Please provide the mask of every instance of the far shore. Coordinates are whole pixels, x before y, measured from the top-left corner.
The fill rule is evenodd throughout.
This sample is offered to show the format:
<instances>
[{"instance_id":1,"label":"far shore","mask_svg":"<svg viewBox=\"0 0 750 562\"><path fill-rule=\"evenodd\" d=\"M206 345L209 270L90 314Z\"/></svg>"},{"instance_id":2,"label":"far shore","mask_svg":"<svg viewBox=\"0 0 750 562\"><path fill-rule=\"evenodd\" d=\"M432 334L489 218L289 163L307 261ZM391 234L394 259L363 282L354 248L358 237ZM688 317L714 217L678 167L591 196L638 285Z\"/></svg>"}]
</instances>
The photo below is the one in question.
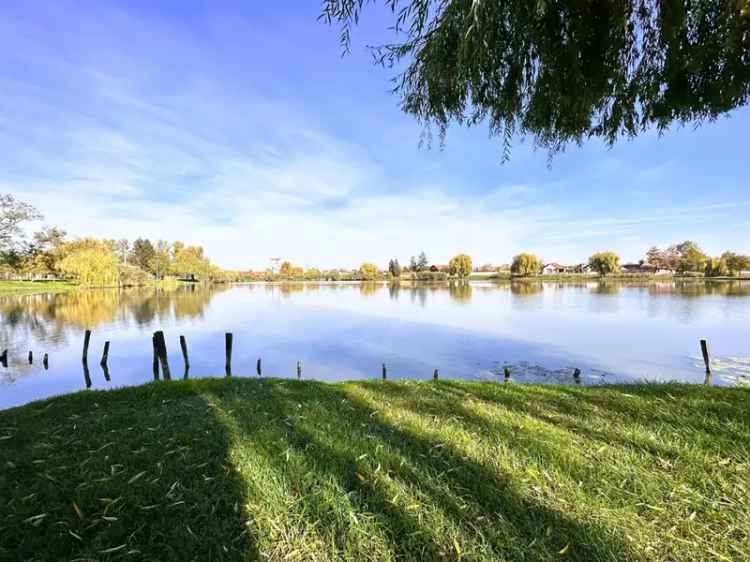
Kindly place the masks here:
<instances>
[{"instance_id":1,"label":"far shore","mask_svg":"<svg viewBox=\"0 0 750 562\"><path fill-rule=\"evenodd\" d=\"M579 274L524 276L515 276L499 274L483 275L475 274L466 279L421 280L404 277L397 280L380 279L376 280L302 280L290 279L267 281L243 281L218 283L222 285L261 284L270 285L281 285L296 284L301 285L328 284L335 285L385 284L420 285L446 285L469 282L520 283L553 282L560 283L605 283L610 281L619 283L636 282L669 282L682 283L687 282L706 283L739 281L750 282L750 277L717 277L666 275L616 274L603 277L595 275ZM172 279L158 281L154 280L144 285L120 287L110 286L86 286L63 280L0 280L0 296L42 294L52 294L91 289L172 288L193 284Z\"/></svg>"},{"instance_id":2,"label":"far shore","mask_svg":"<svg viewBox=\"0 0 750 562\"><path fill-rule=\"evenodd\" d=\"M11 295L50 294L92 289L126 289L135 287L97 286L98 287L81 285L65 280L0 280L0 296ZM154 280L138 287L172 287L189 284L181 281L173 280Z\"/></svg>"}]
</instances>

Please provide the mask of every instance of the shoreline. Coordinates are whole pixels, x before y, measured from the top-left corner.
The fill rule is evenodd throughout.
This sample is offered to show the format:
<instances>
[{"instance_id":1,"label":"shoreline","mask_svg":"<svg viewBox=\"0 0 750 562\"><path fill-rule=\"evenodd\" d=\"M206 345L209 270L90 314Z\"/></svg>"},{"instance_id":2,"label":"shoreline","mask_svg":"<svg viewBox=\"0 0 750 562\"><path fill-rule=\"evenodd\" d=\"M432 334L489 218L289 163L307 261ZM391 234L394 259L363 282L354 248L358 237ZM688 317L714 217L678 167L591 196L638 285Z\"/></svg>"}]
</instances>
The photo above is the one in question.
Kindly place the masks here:
<instances>
[{"instance_id":1,"label":"shoreline","mask_svg":"<svg viewBox=\"0 0 750 562\"><path fill-rule=\"evenodd\" d=\"M466 279L420 280L405 278L390 281L384 279L368 281L354 280L337 281L333 280L304 280L240 281L200 284L181 281L156 281L138 285L116 286L97 286L77 285L67 281L16 281L0 280L0 296L19 294L28 294L61 293L75 291L111 289L166 288L189 286L264 285L389 285L393 284L416 285L445 285L482 282L489 283L529 283L538 282L605 283L610 281L617 282L645 282L673 282L677 283L692 282L750 282L750 277L716 277L633 275L609 275L605 277L582 275L572 275L556 276L540 275L527 277L515 276L472 276Z\"/></svg>"},{"instance_id":2,"label":"shoreline","mask_svg":"<svg viewBox=\"0 0 750 562\"><path fill-rule=\"evenodd\" d=\"M167 280L153 281L140 285L114 286L94 286L78 285L68 281L45 281L28 280L20 281L0 280L0 296L21 295L50 294L55 294L89 290L101 290L151 288L169 288L192 285L192 283L175 280Z\"/></svg>"}]
</instances>

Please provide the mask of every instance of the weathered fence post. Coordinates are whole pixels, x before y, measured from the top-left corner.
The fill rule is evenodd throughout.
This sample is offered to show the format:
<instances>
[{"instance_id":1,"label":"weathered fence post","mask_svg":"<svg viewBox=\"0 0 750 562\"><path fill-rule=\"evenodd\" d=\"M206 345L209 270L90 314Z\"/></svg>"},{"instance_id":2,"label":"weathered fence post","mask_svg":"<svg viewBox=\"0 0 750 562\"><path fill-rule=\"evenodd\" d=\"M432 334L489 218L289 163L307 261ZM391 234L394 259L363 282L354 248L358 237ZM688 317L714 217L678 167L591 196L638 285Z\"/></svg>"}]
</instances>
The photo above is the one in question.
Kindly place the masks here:
<instances>
[{"instance_id":1,"label":"weathered fence post","mask_svg":"<svg viewBox=\"0 0 750 562\"><path fill-rule=\"evenodd\" d=\"M382 365L382 380L386 380L387 378L387 370L386 365L384 362Z\"/></svg>"},{"instance_id":2,"label":"weathered fence post","mask_svg":"<svg viewBox=\"0 0 750 562\"><path fill-rule=\"evenodd\" d=\"M232 373L231 368L232 348L233 342L233 333L225 333L225 348L226 354L225 371L227 377L231 377Z\"/></svg>"},{"instance_id":3,"label":"weathered fence post","mask_svg":"<svg viewBox=\"0 0 750 562\"><path fill-rule=\"evenodd\" d=\"M508 367L504 367L504 378L505 382L508 382L510 380L510 376L511 376L510 370Z\"/></svg>"},{"instance_id":4,"label":"weathered fence post","mask_svg":"<svg viewBox=\"0 0 750 562\"><path fill-rule=\"evenodd\" d=\"M82 357L82 362L83 370L86 386L88 389L92 385L89 371L88 362L88 350L90 342L91 330L86 330L84 337L84 343Z\"/></svg>"},{"instance_id":5,"label":"weathered fence post","mask_svg":"<svg viewBox=\"0 0 750 562\"><path fill-rule=\"evenodd\" d=\"M257 375L260 376L262 375L262 362L260 356L257 360L256 367Z\"/></svg>"},{"instance_id":6,"label":"weathered fence post","mask_svg":"<svg viewBox=\"0 0 750 562\"><path fill-rule=\"evenodd\" d=\"M168 362L167 352L165 338L163 331L156 331L154 334L156 340L157 350L162 373L165 380L171 380L171 374Z\"/></svg>"},{"instance_id":7,"label":"weathered fence post","mask_svg":"<svg viewBox=\"0 0 750 562\"><path fill-rule=\"evenodd\" d=\"M33 363L33 352L30 350L28 353L28 362L31 366Z\"/></svg>"},{"instance_id":8,"label":"weathered fence post","mask_svg":"<svg viewBox=\"0 0 750 562\"><path fill-rule=\"evenodd\" d=\"M159 362L157 345L156 336L154 335L152 336L152 340L153 360L152 358L153 374L154 380L159 380Z\"/></svg>"},{"instance_id":9,"label":"weathered fence post","mask_svg":"<svg viewBox=\"0 0 750 562\"><path fill-rule=\"evenodd\" d=\"M711 383L711 378L710 359L708 347L707 340L701 338L700 345L702 354L705 366L705 370L706 374L704 382L707 385Z\"/></svg>"},{"instance_id":10,"label":"weathered fence post","mask_svg":"<svg viewBox=\"0 0 750 562\"><path fill-rule=\"evenodd\" d=\"M90 342L91 330L85 330L83 350L82 357L82 362L87 364L88 354L88 350Z\"/></svg>"},{"instance_id":11,"label":"weathered fence post","mask_svg":"<svg viewBox=\"0 0 750 562\"><path fill-rule=\"evenodd\" d=\"M92 385L89 369L87 361L82 362L84 377L87 389L91 387Z\"/></svg>"},{"instance_id":12,"label":"weathered fence post","mask_svg":"<svg viewBox=\"0 0 750 562\"><path fill-rule=\"evenodd\" d=\"M575 368L573 373L573 377L576 384L580 384L580 378L581 372L579 368Z\"/></svg>"},{"instance_id":13,"label":"weathered fence post","mask_svg":"<svg viewBox=\"0 0 750 562\"><path fill-rule=\"evenodd\" d=\"M108 356L110 344L110 341L105 341L104 347L103 350L103 354L100 362L100 366L105 367L103 366L107 365L108 360Z\"/></svg>"},{"instance_id":14,"label":"weathered fence post","mask_svg":"<svg viewBox=\"0 0 750 562\"><path fill-rule=\"evenodd\" d=\"M102 358L101 357L100 365L103 371L104 377L107 382L111 381L110 380L110 375L108 367L108 356L110 344L110 341L105 341Z\"/></svg>"},{"instance_id":15,"label":"weathered fence post","mask_svg":"<svg viewBox=\"0 0 750 562\"><path fill-rule=\"evenodd\" d=\"M44 353L42 362L45 370L48 370L49 366L49 361L48 354L46 353Z\"/></svg>"},{"instance_id":16,"label":"weathered fence post","mask_svg":"<svg viewBox=\"0 0 750 562\"><path fill-rule=\"evenodd\" d=\"M435 369L433 375L433 380L436 381L437 381L439 376L439 372L438 369Z\"/></svg>"},{"instance_id":17,"label":"weathered fence post","mask_svg":"<svg viewBox=\"0 0 750 562\"><path fill-rule=\"evenodd\" d=\"M302 361L297 361L297 378L301 380L303 367L302 365Z\"/></svg>"},{"instance_id":18,"label":"weathered fence post","mask_svg":"<svg viewBox=\"0 0 750 562\"><path fill-rule=\"evenodd\" d=\"M186 339L184 335L180 335L179 338L180 345L184 362L184 379L188 379L190 365L189 360Z\"/></svg>"}]
</instances>

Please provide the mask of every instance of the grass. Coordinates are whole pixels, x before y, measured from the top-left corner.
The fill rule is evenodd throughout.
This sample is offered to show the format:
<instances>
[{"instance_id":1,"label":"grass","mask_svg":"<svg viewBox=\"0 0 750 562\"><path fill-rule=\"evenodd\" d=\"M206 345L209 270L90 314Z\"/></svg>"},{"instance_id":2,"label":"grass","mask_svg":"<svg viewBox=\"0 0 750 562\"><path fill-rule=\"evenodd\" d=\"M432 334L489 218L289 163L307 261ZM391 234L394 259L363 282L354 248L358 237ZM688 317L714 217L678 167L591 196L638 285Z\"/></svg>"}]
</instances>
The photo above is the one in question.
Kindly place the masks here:
<instances>
[{"instance_id":1,"label":"grass","mask_svg":"<svg viewBox=\"0 0 750 562\"><path fill-rule=\"evenodd\" d=\"M114 391L78 393L0 412L0 556L20 560L426 560L750 560L750 390L677 385L578 387L452 382L366 382L330 384L316 382L238 378L157 383Z\"/></svg>"},{"instance_id":2,"label":"grass","mask_svg":"<svg viewBox=\"0 0 750 562\"><path fill-rule=\"evenodd\" d=\"M45 294L66 292L74 290L86 289L90 289L113 288L111 287L91 287L79 285L66 281L14 281L0 280L0 296L19 294ZM186 282L174 279L164 279L162 280L149 280L142 286L147 287L171 289L184 285L191 284Z\"/></svg>"},{"instance_id":3,"label":"grass","mask_svg":"<svg viewBox=\"0 0 750 562\"><path fill-rule=\"evenodd\" d=\"M75 284L63 281L20 281L0 280L0 295L26 294L45 293L54 293L70 291L78 288Z\"/></svg>"}]
</instances>

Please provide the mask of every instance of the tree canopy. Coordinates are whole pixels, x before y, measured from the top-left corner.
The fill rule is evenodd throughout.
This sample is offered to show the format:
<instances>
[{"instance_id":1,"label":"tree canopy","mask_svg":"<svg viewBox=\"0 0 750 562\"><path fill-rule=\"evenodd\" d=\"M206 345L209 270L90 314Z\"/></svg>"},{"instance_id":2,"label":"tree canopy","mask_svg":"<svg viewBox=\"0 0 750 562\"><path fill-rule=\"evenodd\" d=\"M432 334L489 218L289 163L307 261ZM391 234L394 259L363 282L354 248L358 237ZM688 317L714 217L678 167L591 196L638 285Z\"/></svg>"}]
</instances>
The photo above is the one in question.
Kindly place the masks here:
<instances>
[{"instance_id":1,"label":"tree canopy","mask_svg":"<svg viewBox=\"0 0 750 562\"><path fill-rule=\"evenodd\" d=\"M746 103L750 94L750 0L618 0L606 2L482 0L382 0L391 13L397 41L372 48L375 62L404 69L394 77L393 92L399 96L402 110L427 127L436 126L442 138L450 124L474 125L487 120L491 135L503 138L504 156L508 156L513 134L531 135L537 145L554 153L570 142L579 143L590 137L599 137L612 145L620 136L634 136L653 125L661 131L673 123L688 124L711 120ZM358 23L366 6L378 0L324 0L321 19L340 27L340 40L345 53L350 49L352 27Z\"/></svg>"},{"instance_id":2,"label":"tree canopy","mask_svg":"<svg viewBox=\"0 0 750 562\"><path fill-rule=\"evenodd\" d=\"M364 262L360 268L360 274L363 280L368 281L373 281L378 279L379 273L377 266L373 264L368 262Z\"/></svg>"},{"instance_id":3,"label":"tree canopy","mask_svg":"<svg viewBox=\"0 0 750 562\"><path fill-rule=\"evenodd\" d=\"M137 238L133 244L129 259L130 263L137 266L143 270L148 272L152 272L152 266L155 255L155 250L151 241L144 238Z\"/></svg>"},{"instance_id":4,"label":"tree canopy","mask_svg":"<svg viewBox=\"0 0 750 562\"><path fill-rule=\"evenodd\" d=\"M723 260L729 273L734 274L738 273L744 270L750 270L750 256L740 255L734 252L728 251L723 253L720 259Z\"/></svg>"},{"instance_id":5,"label":"tree canopy","mask_svg":"<svg viewBox=\"0 0 750 562\"><path fill-rule=\"evenodd\" d=\"M389 262L388 270L392 276L392 277L396 279L400 278L402 272L402 268L399 263L398 259L391 259Z\"/></svg>"},{"instance_id":6,"label":"tree canopy","mask_svg":"<svg viewBox=\"0 0 750 562\"><path fill-rule=\"evenodd\" d=\"M39 220L43 218L41 214L30 204L17 200L10 194L0 194L0 251L5 252L17 249L17 245L23 238L23 232L20 225L25 222Z\"/></svg>"},{"instance_id":7,"label":"tree canopy","mask_svg":"<svg viewBox=\"0 0 750 562\"><path fill-rule=\"evenodd\" d=\"M647 253L647 260L649 264L662 268L675 270L682 273L687 272L698 272L703 271L706 266L708 258L698 245L694 241L687 240L681 243L672 245L665 250L662 250L657 247L652 247Z\"/></svg>"},{"instance_id":8,"label":"tree canopy","mask_svg":"<svg viewBox=\"0 0 750 562\"><path fill-rule=\"evenodd\" d=\"M472 262L471 257L465 254L459 254L452 258L449 263L450 274L462 278L470 277L472 270Z\"/></svg>"},{"instance_id":9,"label":"tree canopy","mask_svg":"<svg viewBox=\"0 0 750 562\"><path fill-rule=\"evenodd\" d=\"M87 238L66 243L63 249L64 256L59 265L59 269L82 285L89 286L115 286L119 284L118 260L110 245L103 241Z\"/></svg>"},{"instance_id":10,"label":"tree canopy","mask_svg":"<svg viewBox=\"0 0 750 562\"><path fill-rule=\"evenodd\" d=\"M620 269L620 260L618 255L610 251L605 252L594 253L589 259L589 265L593 270L598 272L602 276L612 273L618 272Z\"/></svg>"},{"instance_id":11,"label":"tree canopy","mask_svg":"<svg viewBox=\"0 0 750 562\"><path fill-rule=\"evenodd\" d=\"M528 253L521 253L521 254L514 256L511 267L511 273L515 275L525 276L536 275L541 272L542 266L541 260L536 255Z\"/></svg>"}]
</instances>

